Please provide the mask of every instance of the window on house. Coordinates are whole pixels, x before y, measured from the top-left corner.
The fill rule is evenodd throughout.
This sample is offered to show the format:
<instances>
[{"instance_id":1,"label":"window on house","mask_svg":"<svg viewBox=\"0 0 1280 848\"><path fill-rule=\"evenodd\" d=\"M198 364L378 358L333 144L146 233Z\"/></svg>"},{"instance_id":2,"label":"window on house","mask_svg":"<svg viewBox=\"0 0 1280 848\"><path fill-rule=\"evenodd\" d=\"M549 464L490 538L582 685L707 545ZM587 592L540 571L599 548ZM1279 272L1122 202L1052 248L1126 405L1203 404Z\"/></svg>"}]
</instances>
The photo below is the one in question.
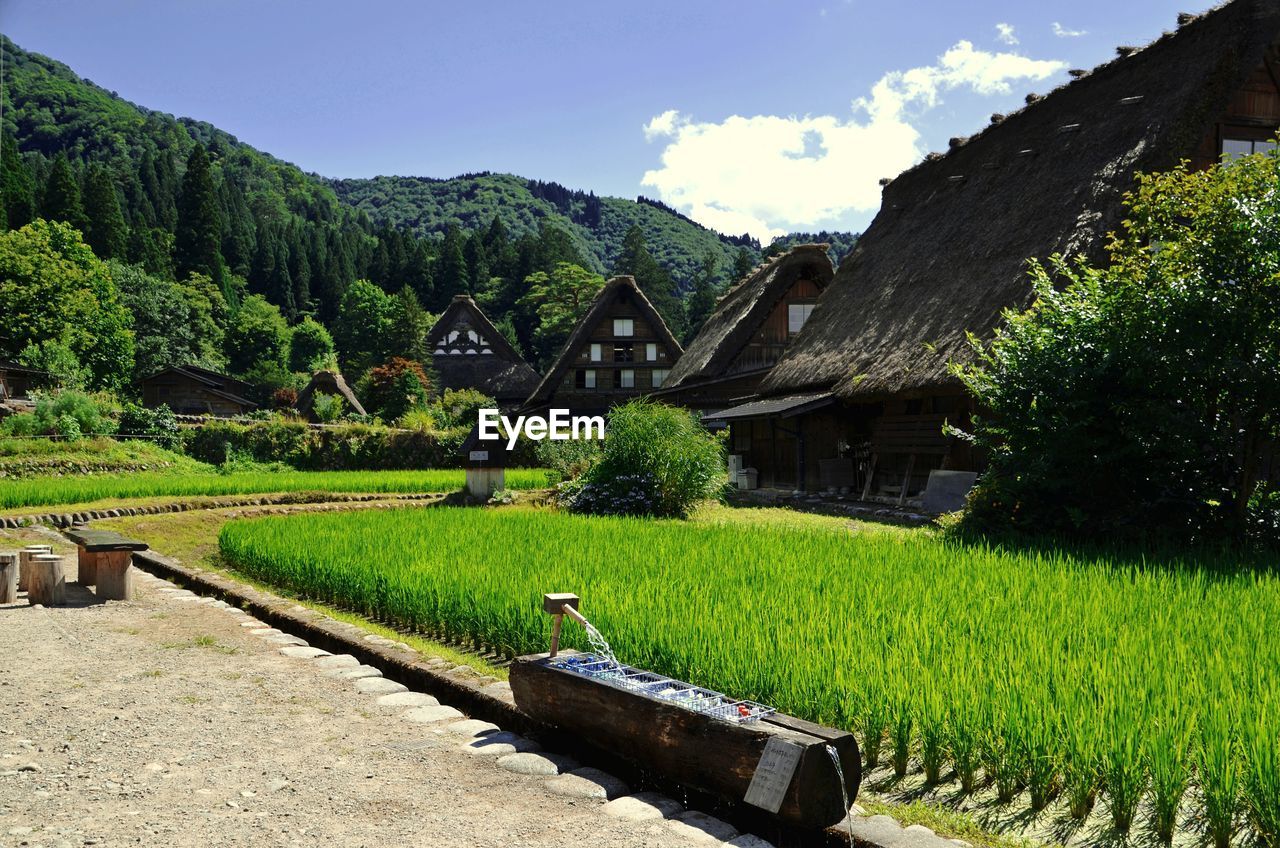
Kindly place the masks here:
<instances>
[{"instance_id":1,"label":"window on house","mask_svg":"<svg viewBox=\"0 0 1280 848\"><path fill-rule=\"evenodd\" d=\"M602 361L602 345L597 343L590 344L590 360L593 362L598 362Z\"/></svg>"},{"instance_id":2,"label":"window on house","mask_svg":"<svg viewBox=\"0 0 1280 848\"><path fill-rule=\"evenodd\" d=\"M651 373L652 377L652 384L654 388L659 388L664 384L670 372L670 369L652 369Z\"/></svg>"},{"instance_id":3,"label":"window on house","mask_svg":"<svg viewBox=\"0 0 1280 848\"><path fill-rule=\"evenodd\" d=\"M614 335L618 337L630 337L634 335L634 323L633 319L627 318L614 318L613 323Z\"/></svg>"},{"instance_id":4,"label":"window on house","mask_svg":"<svg viewBox=\"0 0 1280 848\"><path fill-rule=\"evenodd\" d=\"M656 343L646 343L646 361L656 361L658 358L658 347Z\"/></svg>"},{"instance_id":5,"label":"window on house","mask_svg":"<svg viewBox=\"0 0 1280 848\"><path fill-rule=\"evenodd\" d=\"M788 334L793 335L799 333L810 316L814 308L814 304L793 303L788 305Z\"/></svg>"},{"instance_id":6,"label":"window on house","mask_svg":"<svg viewBox=\"0 0 1280 848\"><path fill-rule=\"evenodd\" d=\"M632 344L615 344L613 348L613 361L618 362L634 362L634 349Z\"/></svg>"},{"instance_id":7,"label":"window on house","mask_svg":"<svg viewBox=\"0 0 1280 848\"><path fill-rule=\"evenodd\" d=\"M1266 152L1276 148L1276 141L1272 139L1258 139L1254 140L1248 139L1224 138L1222 144L1222 153L1232 158L1237 158L1253 154Z\"/></svg>"},{"instance_id":8,"label":"window on house","mask_svg":"<svg viewBox=\"0 0 1280 848\"><path fill-rule=\"evenodd\" d=\"M618 377L619 381L618 388L635 388L635 371L632 369L624 369L618 372Z\"/></svg>"},{"instance_id":9,"label":"window on house","mask_svg":"<svg viewBox=\"0 0 1280 848\"><path fill-rule=\"evenodd\" d=\"M593 369L576 370L575 383L576 388L581 389L595 389L597 384L597 372Z\"/></svg>"}]
</instances>

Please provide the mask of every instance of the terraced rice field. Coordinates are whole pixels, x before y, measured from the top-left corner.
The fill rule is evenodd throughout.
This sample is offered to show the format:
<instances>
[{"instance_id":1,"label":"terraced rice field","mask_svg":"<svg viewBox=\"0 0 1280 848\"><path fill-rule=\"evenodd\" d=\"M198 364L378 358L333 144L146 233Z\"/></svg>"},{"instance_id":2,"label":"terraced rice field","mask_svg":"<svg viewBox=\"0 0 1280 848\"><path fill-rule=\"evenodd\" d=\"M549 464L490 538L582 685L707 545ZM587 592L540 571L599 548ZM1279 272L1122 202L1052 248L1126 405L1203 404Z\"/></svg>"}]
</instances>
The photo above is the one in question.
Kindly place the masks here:
<instances>
[{"instance_id":1,"label":"terraced rice field","mask_svg":"<svg viewBox=\"0 0 1280 848\"><path fill-rule=\"evenodd\" d=\"M155 472L0 480L0 509L85 503L103 500L167 496L208 496L242 494L263 494L310 491L375 494L445 492L462 489L465 473L460 470L437 470L350 472L306 472L298 471L195 474ZM546 473L539 470L516 469L506 472L506 486L512 489L538 488L546 485Z\"/></svg>"},{"instance_id":2,"label":"terraced rice field","mask_svg":"<svg viewBox=\"0 0 1280 848\"><path fill-rule=\"evenodd\" d=\"M869 762L923 770L926 781L954 780L963 794L985 784L1004 801L1028 794L1033 808L1054 802L1081 818L1102 798L1116 831L1128 832L1137 814L1165 841L1188 827L1218 846L1249 832L1275 847L1280 827L1280 578L1223 564L1174 565L964 546L921 534L900 536L571 516L544 511L434 509L302 516L233 522L220 533L223 555L253 576L336 605L518 654L545 650L550 625L539 604L544 591L575 591L584 598L583 612L604 632L623 661L779 707L792 714L856 731ZM568 641L585 647L579 630L568 628Z\"/></svg>"}]
</instances>

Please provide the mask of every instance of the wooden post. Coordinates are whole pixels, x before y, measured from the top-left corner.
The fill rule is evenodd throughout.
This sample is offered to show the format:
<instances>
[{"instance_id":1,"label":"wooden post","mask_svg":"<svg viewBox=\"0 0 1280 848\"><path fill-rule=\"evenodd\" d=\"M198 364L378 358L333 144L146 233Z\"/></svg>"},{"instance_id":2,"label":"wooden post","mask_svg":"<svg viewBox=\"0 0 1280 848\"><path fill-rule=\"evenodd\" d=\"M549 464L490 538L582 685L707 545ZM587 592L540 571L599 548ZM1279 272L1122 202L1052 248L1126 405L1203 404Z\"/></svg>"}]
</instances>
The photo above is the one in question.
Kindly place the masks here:
<instances>
[{"instance_id":1,"label":"wooden post","mask_svg":"<svg viewBox=\"0 0 1280 848\"><path fill-rule=\"evenodd\" d=\"M32 557L41 554L52 554L52 547L47 545L27 545L19 554L19 566L18 591L29 591L29 563Z\"/></svg>"},{"instance_id":2,"label":"wooden post","mask_svg":"<svg viewBox=\"0 0 1280 848\"><path fill-rule=\"evenodd\" d=\"M37 554L29 560L30 576L28 586L28 603L33 604L42 604L46 606L58 606L66 604L66 594L65 577L63 569L63 560L61 556L50 554Z\"/></svg>"},{"instance_id":3,"label":"wooden post","mask_svg":"<svg viewBox=\"0 0 1280 848\"><path fill-rule=\"evenodd\" d=\"M552 658L558 654L559 642L564 616L567 612L581 623L586 622L575 610L580 601L579 597L570 593L551 593L543 595L544 612L553 615L553 624L549 654Z\"/></svg>"},{"instance_id":4,"label":"wooden post","mask_svg":"<svg viewBox=\"0 0 1280 848\"><path fill-rule=\"evenodd\" d=\"M134 599L134 593L132 561L132 552L125 550L98 553L96 594L99 598L130 601Z\"/></svg>"},{"instance_id":5,"label":"wooden post","mask_svg":"<svg viewBox=\"0 0 1280 848\"><path fill-rule=\"evenodd\" d=\"M19 561L17 552L0 552L0 604L10 604L16 602L18 593L18 581Z\"/></svg>"},{"instance_id":6,"label":"wooden post","mask_svg":"<svg viewBox=\"0 0 1280 848\"><path fill-rule=\"evenodd\" d=\"M77 581L81 586L91 586L97 583L97 567L99 554L95 552L89 552L82 546L78 548Z\"/></svg>"}]
</instances>

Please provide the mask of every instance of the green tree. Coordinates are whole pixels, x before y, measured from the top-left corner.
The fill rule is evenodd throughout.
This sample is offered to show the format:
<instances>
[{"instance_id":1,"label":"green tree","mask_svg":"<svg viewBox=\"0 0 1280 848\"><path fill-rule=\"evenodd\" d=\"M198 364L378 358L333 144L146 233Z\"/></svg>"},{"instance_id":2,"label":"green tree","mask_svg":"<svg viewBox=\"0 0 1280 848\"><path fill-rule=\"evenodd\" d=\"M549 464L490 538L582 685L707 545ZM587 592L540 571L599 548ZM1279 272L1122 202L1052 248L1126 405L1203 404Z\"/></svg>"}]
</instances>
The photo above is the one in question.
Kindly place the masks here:
<instances>
[{"instance_id":1,"label":"green tree","mask_svg":"<svg viewBox=\"0 0 1280 848\"><path fill-rule=\"evenodd\" d=\"M19 152L17 143L12 135L5 133L0 138L0 196L2 202L4 217L4 228L17 229L27 224L34 218L36 213L35 190L35 180L28 165Z\"/></svg>"},{"instance_id":2,"label":"green tree","mask_svg":"<svg viewBox=\"0 0 1280 848\"><path fill-rule=\"evenodd\" d=\"M688 328L685 339L686 343L696 335L715 309L719 292L717 277L718 273L718 263L715 253L708 252L704 257L703 262L695 279L687 302Z\"/></svg>"},{"instance_id":3,"label":"green tree","mask_svg":"<svg viewBox=\"0 0 1280 848\"><path fill-rule=\"evenodd\" d=\"M226 352L230 368L233 373L245 375L268 368L279 370L285 370L289 341L289 328L279 309L260 295L251 295L245 299L240 308L232 318L226 333Z\"/></svg>"},{"instance_id":4,"label":"green tree","mask_svg":"<svg viewBox=\"0 0 1280 848\"><path fill-rule=\"evenodd\" d=\"M973 439L990 457L990 468L972 499L967 521L978 528L989 525L1110 538L1124 534L1172 539L1243 538L1254 529L1269 527L1273 543L1280 539L1280 512L1272 489L1260 493L1259 472L1267 446L1280 436L1280 174L1280 152L1191 172L1182 167L1164 174L1142 176L1128 203L1128 221L1110 246L1111 261L1105 268L1055 257L1048 267L1032 266L1037 300L1028 312L1009 314L992 344L978 347L976 364L957 369L984 411L973 427Z\"/></svg>"},{"instance_id":5,"label":"green tree","mask_svg":"<svg viewBox=\"0 0 1280 848\"><path fill-rule=\"evenodd\" d=\"M119 204L114 182L109 172L100 165L91 165L86 174L83 202L86 218L85 239L99 258L108 259L112 258L123 259L127 253L129 232Z\"/></svg>"},{"instance_id":6,"label":"green tree","mask_svg":"<svg viewBox=\"0 0 1280 848\"><path fill-rule=\"evenodd\" d=\"M472 287L466 260L463 251L463 237L457 228L451 225L446 231L441 247L434 288L432 308L438 311L443 311L455 295L469 293Z\"/></svg>"},{"instance_id":7,"label":"green tree","mask_svg":"<svg viewBox=\"0 0 1280 848\"><path fill-rule=\"evenodd\" d=\"M312 318L308 317L294 327L291 332L289 351L289 366L292 371L310 373L322 368L331 367L335 357L334 340L326 328Z\"/></svg>"},{"instance_id":8,"label":"green tree","mask_svg":"<svg viewBox=\"0 0 1280 848\"><path fill-rule=\"evenodd\" d=\"M393 316L392 299L378 286L367 280L356 280L344 291L333 327L333 336L344 371L361 375L374 365L386 359L388 338Z\"/></svg>"},{"instance_id":9,"label":"green tree","mask_svg":"<svg viewBox=\"0 0 1280 848\"><path fill-rule=\"evenodd\" d=\"M81 239L80 234L66 223L37 220L21 228L0 235L0 358L13 358L30 345L53 339L66 346L90 372L92 388L113 389L123 387L131 374L134 352L134 338L130 327L131 317L122 304L108 268Z\"/></svg>"},{"instance_id":10,"label":"green tree","mask_svg":"<svg viewBox=\"0 0 1280 848\"><path fill-rule=\"evenodd\" d=\"M638 286L662 317L673 334L678 338L686 334L687 322L682 302L677 293L671 277L667 270L658 264L647 248L643 230L637 225L632 225L624 238L621 249L613 270L613 275L629 275L634 277Z\"/></svg>"},{"instance_id":11,"label":"green tree","mask_svg":"<svg viewBox=\"0 0 1280 848\"><path fill-rule=\"evenodd\" d=\"M755 262L750 252L744 247L740 247L735 257L734 264L734 282L739 281L745 278L755 268Z\"/></svg>"},{"instance_id":12,"label":"green tree","mask_svg":"<svg viewBox=\"0 0 1280 848\"><path fill-rule=\"evenodd\" d=\"M177 206L177 219L174 242L174 266L180 279L192 273L204 274L221 284L223 280L223 262L220 251L222 230L219 201L205 148L200 144L195 144L188 158Z\"/></svg>"},{"instance_id":13,"label":"green tree","mask_svg":"<svg viewBox=\"0 0 1280 848\"><path fill-rule=\"evenodd\" d=\"M537 272L526 278L528 292L521 301L536 308L538 324L534 334L535 346L540 361L546 363L553 359L568 338L574 326L584 316L605 283L604 278L577 265L562 262L558 264L552 273Z\"/></svg>"},{"instance_id":14,"label":"green tree","mask_svg":"<svg viewBox=\"0 0 1280 848\"><path fill-rule=\"evenodd\" d=\"M45 186L42 207L42 215L47 220L64 222L81 231L85 229L86 221L83 209L79 184L66 156L60 153L55 159Z\"/></svg>"},{"instance_id":15,"label":"green tree","mask_svg":"<svg viewBox=\"0 0 1280 848\"><path fill-rule=\"evenodd\" d=\"M423 308L412 288L405 286L399 293L391 298L387 349L390 354L425 363L431 362L431 352L428 347L426 337L438 317Z\"/></svg>"},{"instance_id":16,"label":"green tree","mask_svg":"<svg viewBox=\"0 0 1280 848\"><path fill-rule=\"evenodd\" d=\"M136 341L134 377L143 377L174 365L192 364L216 370L226 366L222 354L223 332L214 319L214 305L198 283L179 283L150 275L140 267L111 261L111 274L120 292L122 302L133 316L132 327Z\"/></svg>"}]
</instances>

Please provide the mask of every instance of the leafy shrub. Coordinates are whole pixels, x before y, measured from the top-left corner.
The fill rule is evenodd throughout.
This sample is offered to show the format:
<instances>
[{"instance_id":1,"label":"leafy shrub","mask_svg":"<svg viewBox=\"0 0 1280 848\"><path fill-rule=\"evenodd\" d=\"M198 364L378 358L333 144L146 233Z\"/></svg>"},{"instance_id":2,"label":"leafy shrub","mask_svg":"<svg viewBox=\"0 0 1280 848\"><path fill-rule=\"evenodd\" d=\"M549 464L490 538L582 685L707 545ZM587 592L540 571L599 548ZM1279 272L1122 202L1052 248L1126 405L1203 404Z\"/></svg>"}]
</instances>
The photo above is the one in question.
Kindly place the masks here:
<instances>
[{"instance_id":1,"label":"leafy shrub","mask_svg":"<svg viewBox=\"0 0 1280 848\"><path fill-rule=\"evenodd\" d=\"M498 407L496 400L475 389L449 389L444 392L438 403L440 428L445 430L459 428L468 432L477 425L479 409Z\"/></svg>"},{"instance_id":2,"label":"leafy shrub","mask_svg":"<svg viewBox=\"0 0 1280 848\"><path fill-rule=\"evenodd\" d=\"M422 431L434 431L436 427L436 413L429 408L415 407L401 416L396 425L403 429Z\"/></svg>"},{"instance_id":3,"label":"leafy shrub","mask_svg":"<svg viewBox=\"0 0 1280 848\"><path fill-rule=\"evenodd\" d=\"M346 409L346 403L340 395L317 392L313 394L312 409L319 423L333 423L340 419Z\"/></svg>"},{"instance_id":4,"label":"leafy shrub","mask_svg":"<svg viewBox=\"0 0 1280 848\"><path fill-rule=\"evenodd\" d=\"M52 375L57 384L68 389L83 390L93 378L91 371L82 365L74 352L66 345L56 339L46 339L36 343L30 344L19 353L18 362L23 365L47 372Z\"/></svg>"},{"instance_id":5,"label":"leafy shrub","mask_svg":"<svg viewBox=\"0 0 1280 848\"><path fill-rule=\"evenodd\" d=\"M40 431L39 421L34 413L27 412L10 416L0 421L0 432L6 436L27 437L38 435Z\"/></svg>"},{"instance_id":6,"label":"leafy shrub","mask_svg":"<svg viewBox=\"0 0 1280 848\"><path fill-rule=\"evenodd\" d=\"M148 409L131 403L125 405L119 419L118 434L121 438L136 438L147 439L158 446L171 450L179 449L181 443L178 424L175 415L165 403L154 409Z\"/></svg>"},{"instance_id":7,"label":"leafy shrub","mask_svg":"<svg viewBox=\"0 0 1280 848\"><path fill-rule=\"evenodd\" d=\"M285 410L294 408L297 404L299 394L297 390L290 386L283 386L274 390L271 397L271 408L278 410Z\"/></svg>"},{"instance_id":8,"label":"leafy shrub","mask_svg":"<svg viewBox=\"0 0 1280 848\"><path fill-rule=\"evenodd\" d=\"M570 509L576 512L599 514L651 515L662 517L685 517L698 502L714 496L724 488L726 475L722 440L708 433L687 411L644 400L634 400L611 411L601 457L577 481L577 490L568 497Z\"/></svg>"},{"instance_id":9,"label":"leafy shrub","mask_svg":"<svg viewBox=\"0 0 1280 848\"><path fill-rule=\"evenodd\" d=\"M69 438L77 438L82 435L96 436L110 434L114 429L113 423L105 416L99 402L89 395L79 391L65 390L56 393L41 395L37 400L35 414L38 434L65 436ZM67 419L75 422L74 429Z\"/></svg>"},{"instance_id":10,"label":"leafy shrub","mask_svg":"<svg viewBox=\"0 0 1280 848\"><path fill-rule=\"evenodd\" d=\"M580 439L558 440L545 439L536 443L534 451L538 464L549 469L561 480L573 480L579 477L598 461L602 454L601 442L594 439Z\"/></svg>"},{"instance_id":11,"label":"leafy shrub","mask_svg":"<svg viewBox=\"0 0 1280 848\"><path fill-rule=\"evenodd\" d=\"M988 472L972 494L963 526L981 531L1009 530L1093 537L1197 541L1246 539L1261 527L1251 514L1268 445L1280 437L1280 221L1280 153L1225 162L1204 172L1175 171L1139 177L1122 234L1110 244L1110 264L1100 268L1055 257L1049 266L1032 265L1037 301L1026 313L1009 312L991 345L976 344L976 364L956 369L983 411L973 425L972 440L990 458Z\"/></svg>"},{"instance_id":12,"label":"leafy shrub","mask_svg":"<svg viewBox=\"0 0 1280 848\"><path fill-rule=\"evenodd\" d=\"M370 369L360 381L360 396L365 400L370 411L380 414L384 420L396 420L412 408L426 404L431 392L431 381L420 363L400 357L393 357L384 364Z\"/></svg>"}]
</instances>

